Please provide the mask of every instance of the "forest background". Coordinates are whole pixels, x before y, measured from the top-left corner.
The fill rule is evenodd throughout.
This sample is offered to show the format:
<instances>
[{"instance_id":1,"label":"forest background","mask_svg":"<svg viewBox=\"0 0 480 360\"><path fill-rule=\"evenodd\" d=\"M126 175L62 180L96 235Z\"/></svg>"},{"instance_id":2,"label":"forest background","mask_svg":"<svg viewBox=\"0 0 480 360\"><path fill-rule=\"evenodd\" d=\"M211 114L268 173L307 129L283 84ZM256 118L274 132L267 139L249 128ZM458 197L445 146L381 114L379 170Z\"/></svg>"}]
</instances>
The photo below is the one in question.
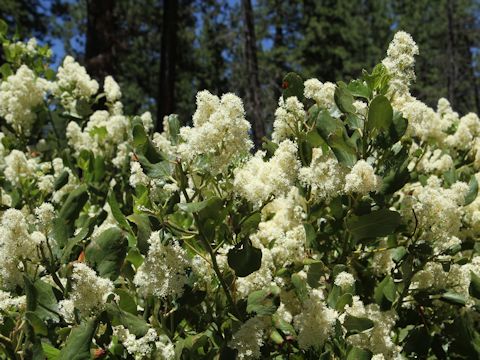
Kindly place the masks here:
<instances>
[{"instance_id":1,"label":"forest background","mask_svg":"<svg viewBox=\"0 0 480 360\"><path fill-rule=\"evenodd\" d=\"M421 50L416 63L417 79L412 94L434 108L436 99L444 97L462 114L472 111L480 113L480 0L308 0L300 1L266 0L100 0L0 0L0 18L6 20L22 39L34 36L42 43L49 43L54 51L53 66L58 66L66 54L71 54L87 67L87 71L95 78L100 79L110 73L121 85L126 113L139 113L148 109L158 120L171 113L177 113L184 125L189 124L195 107L196 91L207 89L216 94L234 92L244 100L257 144L262 136L271 132L274 111L281 92L283 76L290 71L298 72L305 79L316 77L322 82L359 77L363 68L369 70L382 59L385 50L397 30L405 30L411 34ZM161 130L162 122L157 121L157 130Z\"/></svg>"}]
</instances>

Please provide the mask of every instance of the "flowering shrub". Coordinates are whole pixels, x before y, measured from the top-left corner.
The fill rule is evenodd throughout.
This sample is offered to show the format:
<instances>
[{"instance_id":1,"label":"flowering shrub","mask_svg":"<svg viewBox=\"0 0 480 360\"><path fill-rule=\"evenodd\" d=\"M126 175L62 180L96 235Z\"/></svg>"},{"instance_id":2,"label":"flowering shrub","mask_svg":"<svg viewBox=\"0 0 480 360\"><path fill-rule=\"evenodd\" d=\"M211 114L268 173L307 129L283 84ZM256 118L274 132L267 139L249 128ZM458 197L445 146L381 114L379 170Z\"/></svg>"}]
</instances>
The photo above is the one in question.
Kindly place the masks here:
<instances>
[{"instance_id":1,"label":"flowering shrub","mask_svg":"<svg viewBox=\"0 0 480 360\"><path fill-rule=\"evenodd\" d=\"M152 115L129 116L122 111L121 90L111 76L100 85L72 58L67 56L56 73L48 69L49 51L30 40L27 44L10 42L2 24L0 37L7 62L1 66L0 101L0 207L0 358L23 359L271 359L327 359L478 358L480 354L479 314L480 294L480 199L477 195L480 166L480 119L473 113L460 117L443 98L435 111L412 96L408 87L414 79L414 56L419 52L411 36L397 32L382 63L356 80L334 84L287 74L275 118L272 139L252 155L252 143L242 101L232 93L218 97L206 91L198 92L192 126L181 127L175 114L164 119L164 133L153 133Z\"/></svg>"}]
</instances>

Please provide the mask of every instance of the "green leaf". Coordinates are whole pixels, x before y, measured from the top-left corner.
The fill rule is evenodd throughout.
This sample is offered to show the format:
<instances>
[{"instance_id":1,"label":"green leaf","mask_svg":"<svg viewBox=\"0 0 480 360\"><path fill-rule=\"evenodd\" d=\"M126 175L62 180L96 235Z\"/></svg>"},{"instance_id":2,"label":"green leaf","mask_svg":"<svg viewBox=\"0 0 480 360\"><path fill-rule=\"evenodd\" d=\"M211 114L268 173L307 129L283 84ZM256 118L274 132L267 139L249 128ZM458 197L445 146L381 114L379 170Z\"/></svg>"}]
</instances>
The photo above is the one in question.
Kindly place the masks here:
<instances>
[{"instance_id":1,"label":"green leaf","mask_svg":"<svg viewBox=\"0 0 480 360\"><path fill-rule=\"evenodd\" d=\"M54 186L54 190L58 190L68 183L69 177L69 173L68 171L64 171L55 179Z\"/></svg>"},{"instance_id":2,"label":"green leaf","mask_svg":"<svg viewBox=\"0 0 480 360\"><path fill-rule=\"evenodd\" d=\"M386 310L390 309L391 305L396 299L396 287L394 282L391 276L387 275L376 287L374 293L374 298L376 303L380 305L382 310Z\"/></svg>"},{"instance_id":3,"label":"green leaf","mask_svg":"<svg viewBox=\"0 0 480 360\"><path fill-rule=\"evenodd\" d=\"M373 321L367 318L363 318L357 317L351 315L347 315L343 324L347 330L347 336L360 333L369 329L373 328L374 324Z\"/></svg>"},{"instance_id":4,"label":"green leaf","mask_svg":"<svg viewBox=\"0 0 480 360\"><path fill-rule=\"evenodd\" d=\"M11 64L5 63L1 66L0 67L0 74L2 74L3 81L4 80L6 80L9 76L13 74L13 72L10 65Z\"/></svg>"},{"instance_id":5,"label":"green leaf","mask_svg":"<svg viewBox=\"0 0 480 360\"><path fill-rule=\"evenodd\" d=\"M180 131L180 122L178 116L179 115L173 114L168 116L168 124L169 136L171 140L174 145L178 143L178 138Z\"/></svg>"},{"instance_id":6,"label":"green leaf","mask_svg":"<svg viewBox=\"0 0 480 360\"><path fill-rule=\"evenodd\" d=\"M304 97L304 82L302 78L296 73L290 72L284 77L282 85L283 91L283 97L285 101L288 97L295 96L297 97L299 101L303 101Z\"/></svg>"},{"instance_id":7,"label":"green leaf","mask_svg":"<svg viewBox=\"0 0 480 360\"><path fill-rule=\"evenodd\" d=\"M61 209L58 216L54 221L53 230L53 236L60 247L64 247L68 239L75 232L74 224L84 206L88 200L89 197L86 185L83 184L69 194Z\"/></svg>"},{"instance_id":8,"label":"green leaf","mask_svg":"<svg viewBox=\"0 0 480 360\"><path fill-rule=\"evenodd\" d=\"M250 235L252 232L256 231L261 220L261 216L260 212L254 212L254 213L243 219L241 223L241 229L239 233L240 238Z\"/></svg>"},{"instance_id":9,"label":"green leaf","mask_svg":"<svg viewBox=\"0 0 480 360\"><path fill-rule=\"evenodd\" d=\"M97 182L101 182L103 179L105 175L106 169L105 160L102 155L101 157L100 155L95 157L94 162L94 181Z\"/></svg>"},{"instance_id":10,"label":"green leaf","mask_svg":"<svg viewBox=\"0 0 480 360\"><path fill-rule=\"evenodd\" d=\"M472 271L471 273L471 280L469 288L469 294L474 297L478 299L480 299L480 277L474 273Z\"/></svg>"},{"instance_id":11,"label":"green leaf","mask_svg":"<svg viewBox=\"0 0 480 360\"><path fill-rule=\"evenodd\" d=\"M146 134L144 126L141 122L136 122L133 126L132 130L133 144L139 160L141 154L148 163L154 164L164 160L163 156L159 153ZM146 165L144 161L141 161L143 167Z\"/></svg>"},{"instance_id":12,"label":"green leaf","mask_svg":"<svg viewBox=\"0 0 480 360\"><path fill-rule=\"evenodd\" d=\"M137 315L137 305L134 298L129 292L128 290L124 289L117 289L116 288L115 293L119 295L120 299L118 303L120 308L121 309L132 314Z\"/></svg>"},{"instance_id":13,"label":"green leaf","mask_svg":"<svg viewBox=\"0 0 480 360\"><path fill-rule=\"evenodd\" d=\"M51 320L54 321L59 321L58 310L58 301L56 295L55 297L54 289L51 285L39 279L33 282L24 275L24 280L27 305L27 311L34 312L39 319L43 321Z\"/></svg>"},{"instance_id":14,"label":"green leaf","mask_svg":"<svg viewBox=\"0 0 480 360\"><path fill-rule=\"evenodd\" d=\"M123 229L132 233L132 230L129 223L128 222L126 217L122 212L119 205L115 195L113 191L109 193L109 195L107 200L111 210L113 216L120 226Z\"/></svg>"},{"instance_id":15,"label":"green leaf","mask_svg":"<svg viewBox=\"0 0 480 360\"><path fill-rule=\"evenodd\" d=\"M364 69L363 74L363 78L371 90L377 90L380 94L385 94L388 89L389 81L390 77L389 76L388 71L384 65L381 63L375 66L370 75Z\"/></svg>"},{"instance_id":16,"label":"green leaf","mask_svg":"<svg viewBox=\"0 0 480 360\"><path fill-rule=\"evenodd\" d=\"M360 216L352 215L347 218L347 228L353 235L356 240L359 240L367 238L373 238L385 236L392 234L400 224L402 220L400 215L398 212L386 209L380 209L382 210L377 210L365 215Z\"/></svg>"},{"instance_id":17,"label":"green leaf","mask_svg":"<svg viewBox=\"0 0 480 360\"><path fill-rule=\"evenodd\" d=\"M306 247L309 248L314 248L316 243L316 239L317 235L315 230L312 224L307 223L303 223L304 227L306 236Z\"/></svg>"},{"instance_id":18,"label":"green leaf","mask_svg":"<svg viewBox=\"0 0 480 360\"><path fill-rule=\"evenodd\" d=\"M405 354L410 354L414 353L418 355L412 358L426 358L428 354L431 344L432 338L427 329L422 325L411 330L408 334L405 340L404 348Z\"/></svg>"},{"instance_id":19,"label":"green leaf","mask_svg":"<svg viewBox=\"0 0 480 360\"><path fill-rule=\"evenodd\" d=\"M343 123L338 119L334 118L325 110L320 112L317 118L316 125L319 133L332 150L339 162L351 167L356 163L357 159L356 149L351 143Z\"/></svg>"},{"instance_id":20,"label":"green leaf","mask_svg":"<svg viewBox=\"0 0 480 360\"><path fill-rule=\"evenodd\" d=\"M306 300L308 296L308 292L307 285L303 277L301 276L297 273L296 273L291 276L292 285L293 284L294 285L296 294L298 298L302 301Z\"/></svg>"},{"instance_id":21,"label":"green leaf","mask_svg":"<svg viewBox=\"0 0 480 360\"><path fill-rule=\"evenodd\" d=\"M216 196L212 196L206 200L200 202L186 203L180 203L176 206L181 210L191 213L198 213L198 217L200 222L199 226L203 226L208 219L212 219L212 225L214 226L222 222L227 214L223 204L223 200Z\"/></svg>"},{"instance_id":22,"label":"green leaf","mask_svg":"<svg viewBox=\"0 0 480 360\"><path fill-rule=\"evenodd\" d=\"M114 280L119 277L121 267L125 258L127 249L127 241L124 235L120 229L116 227L112 227L107 229L88 245L85 251L85 256L86 260L97 272L101 276Z\"/></svg>"},{"instance_id":23,"label":"green leaf","mask_svg":"<svg viewBox=\"0 0 480 360\"><path fill-rule=\"evenodd\" d=\"M261 265L262 255L262 251L252 246L249 241L246 241L242 244L240 244L231 249L228 253L227 258L229 266L233 269L238 277L244 277L260 269Z\"/></svg>"},{"instance_id":24,"label":"green leaf","mask_svg":"<svg viewBox=\"0 0 480 360\"><path fill-rule=\"evenodd\" d=\"M180 210L190 213L197 213L209 206L214 200L212 200L216 197L213 197L206 200L200 202L182 203L178 203L177 206Z\"/></svg>"},{"instance_id":25,"label":"green leaf","mask_svg":"<svg viewBox=\"0 0 480 360\"><path fill-rule=\"evenodd\" d=\"M377 95L371 102L369 108L368 115L367 128L370 132L374 130L384 131L389 129L392 123L393 117L393 109L389 101L386 97L382 95Z\"/></svg>"},{"instance_id":26,"label":"green leaf","mask_svg":"<svg viewBox=\"0 0 480 360\"><path fill-rule=\"evenodd\" d=\"M136 269L138 269L140 265L144 262L144 259L140 252L137 248L130 248L126 257L126 261L128 261L135 266Z\"/></svg>"},{"instance_id":27,"label":"green leaf","mask_svg":"<svg viewBox=\"0 0 480 360\"><path fill-rule=\"evenodd\" d=\"M90 360L91 358L90 349L92 344L92 340L96 330L97 324L96 319L92 319L73 328L68 337L65 344L64 348L60 350L59 360Z\"/></svg>"},{"instance_id":28,"label":"green leaf","mask_svg":"<svg viewBox=\"0 0 480 360\"><path fill-rule=\"evenodd\" d=\"M373 357L371 356L373 355L371 351L356 347L352 347L352 349L348 352L347 359L348 360L369 360Z\"/></svg>"},{"instance_id":29,"label":"green leaf","mask_svg":"<svg viewBox=\"0 0 480 360\"><path fill-rule=\"evenodd\" d=\"M465 197L465 201L464 205L467 205L471 203L476 199L478 192L478 183L476 179L475 175L472 175L469 182L469 189Z\"/></svg>"},{"instance_id":30,"label":"green leaf","mask_svg":"<svg viewBox=\"0 0 480 360\"><path fill-rule=\"evenodd\" d=\"M390 127L389 135L391 139L392 144L400 140L401 138L405 133L408 127L408 121L403 117L402 113L394 111L396 112L393 113L392 124Z\"/></svg>"},{"instance_id":31,"label":"green leaf","mask_svg":"<svg viewBox=\"0 0 480 360\"><path fill-rule=\"evenodd\" d=\"M148 141L148 137L145 131L145 129L141 123L138 123L133 126L132 131L133 141L133 145L136 147L141 147L145 145Z\"/></svg>"},{"instance_id":32,"label":"green leaf","mask_svg":"<svg viewBox=\"0 0 480 360\"><path fill-rule=\"evenodd\" d=\"M350 129L359 129L363 131L364 123L362 119L358 116L355 114L350 113L346 115L345 123L349 126Z\"/></svg>"},{"instance_id":33,"label":"green leaf","mask_svg":"<svg viewBox=\"0 0 480 360\"><path fill-rule=\"evenodd\" d=\"M372 95L371 91L368 87L363 81L359 80L352 80L348 85L348 89L353 96L357 97L361 97L367 99L369 99Z\"/></svg>"},{"instance_id":34,"label":"green leaf","mask_svg":"<svg viewBox=\"0 0 480 360\"><path fill-rule=\"evenodd\" d=\"M335 102L340 110L344 113L355 113L356 109L353 105L354 99L347 86L344 82L339 82L335 88L334 97Z\"/></svg>"},{"instance_id":35,"label":"green leaf","mask_svg":"<svg viewBox=\"0 0 480 360\"><path fill-rule=\"evenodd\" d=\"M71 222L77 219L82 209L88 200L89 196L88 194L86 185L81 185L76 189L71 192L67 198L59 213L59 217Z\"/></svg>"},{"instance_id":36,"label":"green leaf","mask_svg":"<svg viewBox=\"0 0 480 360\"><path fill-rule=\"evenodd\" d=\"M43 342L41 344L43 352L47 359L48 360L58 360L60 356L60 350L47 343Z\"/></svg>"},{"instance_id":37,"label":"green leaf","mask_svg":"<svg viewBox=\"0 0 480 360\"><path fill-rule=\"evenodd\" d=\"M141 254L146 255L148 250L148 240L152 232L150 221L148 216L144 214L132 214L127 217L128 221L135 224L137 228L136 239L137 242L136 245ZM130 246L134 246L136 244L130 244Z\"/></svg>"},{"instance_id":38,"label":"green leaf","mask_svg":"<svg viewBox=\"0 0 480 360\"><path fill-rule=\"evenodd\" d=\"M44 336L48 336L48 329L46 325L39 317L36 313L31 311L27 311L25 314L25 317L28 322L32 327L33 328L36 335Z\"/></svg>"},{"instance_id":39,"label":"green leaf","mask_svg":"<svg viewBox=\"0 0 480 360\"><path fill-rule=\"evenodd\" d=\"M346 305L347 305L351 306L353 302L353 298L352 294L348 293L345 293L337 299L335 306L335 309L340 312L342 312L344 309Z\"/></svg>"},{"instance_id":40,"label":"green leaf","mask_svg":"<svg viewBox=\"0 0 480 360\"><path fill-rule=\"evenodd\" d=\"M249 294L247 301L247 309L246 309L248 313L256 313L257 315L264 316L273 315L276 311L280 303L280 288L274 285L273 285L266 289L255 291Z\"/></svg>"},{"instance_id":41,"label":"green leaf","mask_svg":"<svg viewBox=\"0 0 480 360\"><path fill-rule=\"evenodd\" d=\"M121 310L117 305L109 303L111 304L107 304L106 309L108 315L113 326L122 325L126 328L133 334L138 337L144 336L147 332L149 328L148 323L144 319L137 316L128 312Z\"/></svg>"},{"instance_id":42,"label":"green leaf","mask_svg":"<svg viewBox=\"0 0 480 360\"><path fill-rule=\"evenodd\" d=\"M464 296L453 292L445 292L440 298L440 299L446 302L454 305L465 306L466 304L466 300Z\"/></svg>"},{"instance_id":43,"label":"green leaf","mask_svg":"<svg viewBox=\"0 0 480 360\"><path fill-rule=\"evenodd\" d=\"M328 269L323 262L319 261L314 263L310 264L307 272L307 282L310 287L315 288L319 286L319 281L322 275L325 275L328 270Z\"/></svg>"},{"instance_id":44,"label":"green leaf","mask_svg":"<svg viewBox=\"0 0 480 360\"><path fill-rule=\"evenodd\" d=\"M2 36L6 35L6 34L8 30L8 26L6 22L4 20L0 19L0 36Z\"/></svg>"},{"instance_id":45,"label":"green leaf","mask_svg":"<svg viewBox=\"0 0 480 360\"><path fill-rule=\"evenodd\" d=\"M151 164L143 162L142 161L142 165L145 169L145 172L148 177L155 179L164 179L169 178L172 172L172 168L170 162L167 160L163 160L159 162L154 164Z\"/></svg>"}]
</instances>

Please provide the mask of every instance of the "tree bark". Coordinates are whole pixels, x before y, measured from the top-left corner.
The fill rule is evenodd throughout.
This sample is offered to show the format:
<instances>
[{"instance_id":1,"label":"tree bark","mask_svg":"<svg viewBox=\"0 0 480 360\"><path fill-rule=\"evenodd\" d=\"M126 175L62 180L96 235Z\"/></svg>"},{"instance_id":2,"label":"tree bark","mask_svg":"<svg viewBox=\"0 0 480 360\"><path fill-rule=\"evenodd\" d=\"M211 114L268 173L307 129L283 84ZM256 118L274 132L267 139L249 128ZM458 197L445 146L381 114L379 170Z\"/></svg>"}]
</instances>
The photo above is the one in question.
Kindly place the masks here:
<instances>
[{"instance_id":1,"label":"tree bark","mask_svg":"<svg viewBox=\"0 0 480 360\"><path fill-rule=\"evenodd\" d=\"M457 73L457 68L455 58L455 42L454 23L453 16L454 12L452 0L447 0L446 8L447 14L448 37L447 42L448 69L447 76L447 84L448 98L453 108L455 108L456 102L455 91L456 87Z\"/></svg>"},{"instance_id":2,"label":"tree bark","mask_svg":"<svg viewBox=\"0 0 480 360\"><path fill-rule=\"evenodd\" d=\"M257 49L254 20L254 16L251 1L249 0L242 0L242 6L244 18L245 52L245 60L247 68L248 85L247 88L248 96L253 112L253 122L254 142L257 149L261 144L261 140L265 135L265 130L261 115L260 86L258 71Z\"/></svg>"},{"instance_id":3,"label":"tree bark","mask_svg":"<svg viewBox=\"0 0 480 360\"><path fill-rule=\"evenodd\" d=\"M178 0L164 0L163 25L161 48L160 70L159 89L157 103L157 131L162 131L163 125L163 117L174 112L175 106L175 74L176 58L177 36Z\"/></svg>"},{"instance_id":4,"label":"tree bark","mask_svg":"<svg viewBox=\"0 0 480 360\"><path fill-rule=\"evenodd\" d=\"M87 0L87 29L86 42L85 61L87 70L90 75L98 80L102 80L105 76L114 74L114 63L115 45L116 27L114 13L115 0Z\"/></svg>"}]
</instances>

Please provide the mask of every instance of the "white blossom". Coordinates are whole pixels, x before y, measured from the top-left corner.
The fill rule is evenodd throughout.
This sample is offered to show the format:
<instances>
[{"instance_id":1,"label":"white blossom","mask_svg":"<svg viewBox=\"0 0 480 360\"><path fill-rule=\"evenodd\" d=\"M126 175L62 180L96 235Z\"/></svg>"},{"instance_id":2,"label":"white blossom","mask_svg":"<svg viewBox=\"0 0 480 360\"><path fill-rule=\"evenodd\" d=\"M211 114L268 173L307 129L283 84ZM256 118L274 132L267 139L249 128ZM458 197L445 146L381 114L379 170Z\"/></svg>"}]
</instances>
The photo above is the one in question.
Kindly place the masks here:
<instances>
[{"instance_id":1,"label":"white blossom","mask_svg":"<svg viewBox=\"0 0 480 360\"><path fill-rule=\"evenodd\" d=\"M349 288L355 284L355 279L352 274L344 271L338 274L335 278L334 283L335 285L340 287L343 289Z\"/></svg>"},{"instance_id":2,"label":"white blossom","mask_svg":"<svg viewBox=\"0 0 480 360\"><path fill-rule=\"evenodd\" d=\"M375 192L379 190L381 185L381 178L375 175L373 167L364 160L359 160L353 167L350 172L345 178L345 193L356 193L364 195L368 194L370 192Z\"/></svg>"},{"instance_id":3,"label":"white blossom","mask_svg":"<svg viewBox=\"0 0 480 360\"><path fill-rule=\"evenodd\" d=\"M284 194L289 190L296 178L300 163L297 158L297 145L293 142L289 140L283 140L279 145L273 157L267 161L262 160L266 153L259 151L242 166L235 170L234 187L237 193L252 203L258 205L265 201L272 195L280 195Z\"/></svg>"},{"instance_id":4,"label":"white blossom","mask_svg":"<svg viewBox=\"0 0 480 360\"><path fill-rule=\"evenodd\" d=\"M87 100L96 94L99 88L99 85L97 81L90 78L85 69L85 68L80 65L70 56L66 56L62 64L59 68L57 74L57 79L54 85L54 93L60 100L63 106L68 110L76 114L76 108L77 100Z\"/></svg>"},{"instance_id":5,"label":"white blossom","mask_svg":"<svg viewBox=\"0 0 480 360\"><path fill-rule=\"evenodd\" d=\"M242 325L238 331L233 334L232 339L229 346L237 351L237 359L242 360L255 359L259 359L261 356L260 350L264 342L263 338L267 327L266 323L266 319L259 316L248 319L243 325Z\"/></svg>"},{"instance_id":6,"label":"white blossom","mask_svg":"<svg viewBox=\"0 0 480 360\"><path fill-rule=\"evenodd\" d=\"M398 31L395 35L387 50L387 57L382 62L388 71L391 77L390 84L390 88L400 96L410 91L408 89L411 82L415 80L414 66L415 62L414 56L419 54L418 47L412 38L411 35L403 31Z\"/></svg>"},{"instance_id":7,"label":"white blossom","mask_svg":"<svg viewBox=\"0 0 480 360\"><path fill-rule=\"evenodd\" d=\"M22 65L15 74L10 76L4 81L0 82L0 116L4 117L7 123L11 125L18 134L30 135L32 129L37 118L36 112L36 108L43 104L46 92L49 86L47 81L41 78L36 77L33 71L29 69L26 65Z\"/></svg>"},{"instance_id":8,"label":"white blossom","mask_svg":"<svg viewBox=\"0 0 480 360\"><path fill-rule=\"evenodd\" d=\"M106 76L104 82L104 89L107 101L113 104L121 98L122 94L119 86L112 76Z\"/></svg>"},{"instance_id":9,"label":"white blossom","mask_svg":"<svg viewBox=\"0 0 480 360\"><path fill-rule=\"evenodd\" d=\"M201 156L208 157L208 170L215 174L224 172L232 162L241 158L246 155L253 145L249 137L250 124L245 118L245 114L243 104L240 98L230 93L224 94L221 99L205 90L197 93L197 109L193 117L193 127L182 127L180 130L180 136L184 142L178 146L178 152L183 160L187 162L192 162Z\"/></svg>"},{"instance_id":10,"label":"white blossom","mask_svg":"<svg viewBox=\"0 0 480 360\"><path fill-rule=\"evenodd\" d=\"M182 295L187 279L186 269L189 267L189 261L186 252L176 240L168 240L168 243L163 243L159 232L153 232L148 241L150 245L147 257L144 262L139 268L134 278L134 283L142 293L162 297L172 296L174 297Z\"/></svg>"},{"instance_id":11,"label":"white blossom","mask_svg":"<svg viewBox=\"0 0 480 360\"><path fill-rule=\"evenodd\" d=\"M326 304L321 290L316 289L312 289L309 294L308 298L303 304L301 313L294 317L294 325L298 332L298 343L300 348L305 350L309 348L321 349L325 342L333 332L338 313L334 309L330 309Z\"/></svg>"},{"instance_id":12,"label":"white blossom","mask_svg":"<svg viewBox=\"0 0 480 360\"><path fill-rule=\"evenodd\" d=\"M73 308L77 309L82 317L90 316L97 314L103 310L109 296L114 291L114 284L108 279L97 276L96 272L84 263L75 263L73 267L72 279L73 285L68 299L59 301L60 311L67 321L71 321L74 319L73 312Z\"/></svg>"},{"instance_id":13,"label":"white blossom","mask_svg":"<svg viewBox=\"0 0 480 360\"><path fill-rule=\"evenodd\" d=\"M303 104L294 95L285 100L281 96L278 104L279 106L275 113L275 120L273 126L274 130L272 134L272 138L273 142L279 143L283 140L295 134L299 128L299 124L303 122L306 115Z\"/></svg>"}]
</instances>

